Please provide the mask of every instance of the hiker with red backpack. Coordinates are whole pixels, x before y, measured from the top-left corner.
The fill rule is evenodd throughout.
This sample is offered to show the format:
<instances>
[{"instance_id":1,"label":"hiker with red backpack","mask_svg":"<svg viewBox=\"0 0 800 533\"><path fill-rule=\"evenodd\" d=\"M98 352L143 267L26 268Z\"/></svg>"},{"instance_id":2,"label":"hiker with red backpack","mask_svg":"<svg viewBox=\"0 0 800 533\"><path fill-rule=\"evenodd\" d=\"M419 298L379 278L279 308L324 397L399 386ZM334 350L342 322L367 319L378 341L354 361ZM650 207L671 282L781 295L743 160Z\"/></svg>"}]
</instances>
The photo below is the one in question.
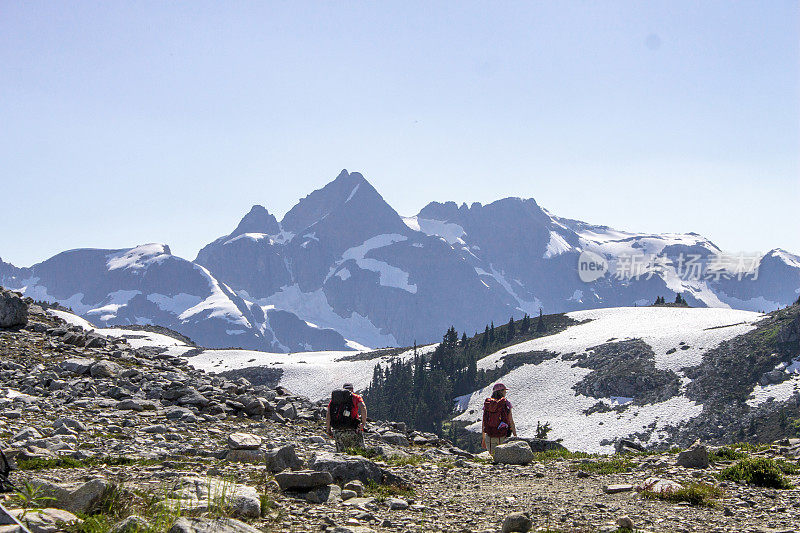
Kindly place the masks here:
<instances>
[{"instance_id":1,"label":"hiker with red backpack","mask_svg":"<svg viewBox=\"0 0 800 533\"><path fill-rule=\"evenodd\" d=\"M367 410L362 397L354 392L353 384L345 383L342 388L333 391L328 406L326 418L326 432L335 439L337 452L343 452L350 448L364 448L363 432L367 421Z\"/></svg>"},{"instance_id":2,"label":"hiker with red backpack","mask_svg":"<svg viewBox=\"0 0 800 533\"><path fill-rule=\"evenodd\" d=\"M503 383L498 383L493 386L493 392L491 397L485 400L483 411L482 448L487 449L493 456L495 447L504 442L510 433L517 437L517 432L511 412L512 406L509 400L505 397L508 389Z\"/></svg>"}]
</instances>

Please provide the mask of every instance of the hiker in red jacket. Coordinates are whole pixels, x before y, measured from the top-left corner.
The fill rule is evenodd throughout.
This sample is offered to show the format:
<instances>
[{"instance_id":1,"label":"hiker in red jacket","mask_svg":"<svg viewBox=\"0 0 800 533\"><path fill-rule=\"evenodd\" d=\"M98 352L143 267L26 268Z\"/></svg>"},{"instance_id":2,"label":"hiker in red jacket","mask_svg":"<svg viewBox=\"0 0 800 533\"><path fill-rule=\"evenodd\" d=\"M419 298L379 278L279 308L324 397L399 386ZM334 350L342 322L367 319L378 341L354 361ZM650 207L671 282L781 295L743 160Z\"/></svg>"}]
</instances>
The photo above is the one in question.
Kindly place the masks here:
<instances>
[{"instance_id":1,"label":"hiker in red jacket","mask_svg":"<svg viewBox=\"0 0 800 533\"><path fill-rule=\"evenodd\" d=\"M335 439L337 452L343 452L350 448L364 448L363 432L367 421L367 413L366 406L361 396L354 393L353 384L345 383L342 388L332 392L331 400L328 405L326 420L326 432Z\"/></svg>"},{"instance_id":2,"label":"hiker in red jacket","mask_svg":"<svg viewBox=\"0 0 800 533\"><path fill-rule=\"evenodd\" d=\"M510 433L516 437L517 433L514 421L511 412L512 406L509 400L505 397L508 389L503 383L496 383L493 388L492 397L485 399L483 413L482 448L486 449L493 455L495 447L504 442Z\"/></svg>"}]
</instances>

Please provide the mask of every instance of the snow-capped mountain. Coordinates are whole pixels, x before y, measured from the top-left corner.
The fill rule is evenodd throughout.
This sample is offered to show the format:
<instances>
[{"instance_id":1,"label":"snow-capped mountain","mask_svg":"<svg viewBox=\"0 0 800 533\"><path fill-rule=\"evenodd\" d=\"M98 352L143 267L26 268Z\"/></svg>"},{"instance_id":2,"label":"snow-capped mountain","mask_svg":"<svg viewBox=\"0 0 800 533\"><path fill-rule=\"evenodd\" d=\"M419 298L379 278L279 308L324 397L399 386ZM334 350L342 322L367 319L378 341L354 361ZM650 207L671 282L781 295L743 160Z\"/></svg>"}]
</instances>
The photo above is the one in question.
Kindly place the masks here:
<instances>
[{"instance_id":1,"label":"snow-capped mountain","mask_svg":"<svg viewBox=\"0 0 800 533\"><path fill-rule=\"evenodd\" d=\"M191 338L201 345L213 347L236 347L290 351L337 347L348 350L347 342L336 331L313 327L286 311L272 309L266 310L242 299L225 284L218 281L205 267L171 255L169 247L162 244L148 244L129 249L113 250L83 249L67 251L27 269L7 269L0 282L38 300L55 301L67 306L96 326L108 326L114 324L155 324L173 329Z\"/></svg>"},{"instance_id":2,"label":"snow-capped mountain","mask_svg":"<svg viewBox=\"0 0 800 533\"><path fill-rule=\"evenodd\" d=\"M343 171L333 181L299 201L280 221L264 207L256 204L230 233L204 246L193 263L171 256L168 251L139 247L132 250L83 250L67 252L26 270L0 261L0 283L38 297L45 297L73 307L86 318L106 324L154 322L170 327L211 347L239 346L282 351L305 349L339 350L360 345L375 347L406 345L436 341L450 325L467 332L483 330L487 322L504 323L513 315L562 312L613 306L648 305L659 295L671 300L680 292L690 305L768 311L793 303L800 294L800 257L780 249L750 257L725 256L712 242L696 234L651 234L633 233L554 216L531 199L508 198L485 205L431 202L415 216L401 217L360 173ZM110 254L151 257L136 267L111 268ZM208 299L236 312L212 311ZM177 273L192 272L185 280Z\"/></svg>"}]
</instances>

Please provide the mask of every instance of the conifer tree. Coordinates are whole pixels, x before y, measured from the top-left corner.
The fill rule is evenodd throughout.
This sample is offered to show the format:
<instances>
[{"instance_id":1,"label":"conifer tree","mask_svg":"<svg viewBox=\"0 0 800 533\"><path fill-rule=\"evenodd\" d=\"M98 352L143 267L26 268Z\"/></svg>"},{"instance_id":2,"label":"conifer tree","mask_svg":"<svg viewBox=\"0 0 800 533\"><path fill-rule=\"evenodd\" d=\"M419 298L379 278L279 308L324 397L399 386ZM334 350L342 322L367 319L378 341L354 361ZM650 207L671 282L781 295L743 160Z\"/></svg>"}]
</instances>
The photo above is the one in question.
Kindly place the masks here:
<instances>
[{"instance_id":1,"label":"conifer tree","mask_svg":"<svg viewBox=\"0 0 800 533\"><path fill-rule=\"evenodd\" d=\"M507 327L507 342L511 342L514 337L516 333L516 326L514 321L513 316L511 316Z\"/></svg>"},{"instance_id":2,"label":"conifer tree","mask_svg":"<svg viewBox=\"0 0 800 533\"><path fill-rule=\"evenodd\" d=\"M546 331L546 327L544 323L543 318L542 310L540 307L539 312L539 316L536 331L540 333L544 332Z\"/></svg>"}]
</instances>

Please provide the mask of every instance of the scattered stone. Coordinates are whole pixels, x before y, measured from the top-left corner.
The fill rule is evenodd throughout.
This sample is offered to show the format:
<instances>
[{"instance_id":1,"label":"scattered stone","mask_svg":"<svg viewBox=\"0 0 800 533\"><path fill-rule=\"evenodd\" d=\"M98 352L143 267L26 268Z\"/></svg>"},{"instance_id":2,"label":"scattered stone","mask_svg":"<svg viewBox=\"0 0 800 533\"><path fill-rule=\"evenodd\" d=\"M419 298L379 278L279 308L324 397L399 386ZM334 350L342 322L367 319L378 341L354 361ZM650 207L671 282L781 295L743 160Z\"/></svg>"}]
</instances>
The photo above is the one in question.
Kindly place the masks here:
<instances>
[{"instance_id":1,"label":"scattered stone","mask_svg":"<svg viewBox=\"0 0 800 533\"><path fill-rule=\"evenodd\" d=\"M634 528L634 524L631 518L626 515L623 515L616 520L616 525L620 528L632 530Z\"/></svg>"},{"instance_id":2,"label":"scattered stone","mask_svg":"<svg viewBox=\"0 0 800 533\"><path fill-rule=\"evenodd\" d=\"M25 524L32 533L54 533L64 531L62 525L79 525L84 522L73 514L65 510L53 508L47 508L43 509L14 509L9 511L10 514Z\"/></svg>"},{"instance_id":3,"label":"scattered stone","mask_svg":"<svg viewBox=\"0 0 800 533\"><path fill-rule=\"evenodd\" d=\"M529 444L522 440L518 440L498 445L495 449L493 459L495 463L503 464L522 465L528 464L533 460L534 455Z\"/></svg>"},{"instance_id":4,"label":"scattered stone","mask_svg":"<svg viewBox=\"0 0 800 533\"><path fill-rule=\"evenodd\" d=\"M409 505L407 501L400 498L387 498L386 502L390 510L403 510L408 509Z\"/></svg>"},{"instance_id":5,"label":"scattered stone","mask_svg":"<svg viewBox=\"0 0 800 533\"><path fill-rule=\"evenodd\" d=\"M612 494L631 491L633 490L634 486L629 484L614 484L608 485L603 486L603 491L608 494Z\"/></svg>"},{"instance_id":6,"label":"scattered stone","mask_svg":"<svg viewBox=\"0 0 800 533\"><path fill-rule=\"evenodd\" d=\"M324 471L300 471L296 472L282 472L275 475L275 478L282 490L287 490L306 491L323 486L331 485L334 479L330 472Z\"/></svg>"},{"instance_id":7,"label":"scattered stone","mask_svg":"<svg viewBox=\"0 0 800 533\"><path fill-rule=\"evenodd\" d=\"M707 448L697 440L690 448L679 453L677 459L677 465L687 468L696 468L701 469L708 468L710 462Z\"/></svg>"},{"instance_id":8,"label":"scattered stone","mask_svg":"<svg viewBox=\"0 0 800 533\"><path fill-rule=\"evenodd\" d=\"M262 444L262 438L256 435L248 433L233 433L227 437L227 445L232 450L252 450L260 448Z\"/></svg>"},{"instance_id":9,"label":"scattered stone","mask_svg":"<svg viewBox=\"0 0 800 533\"><path fill-rule=\"evenodd\" d=\"M25 326L28 322L28 305L18 293L0 288L0 328L9 328L21 326Z\"/></svg>"},{"instance_id":10,"label":"scattered stone","mask_svg":"<svg viewBox=\"0 0 800 533\"><path fill-rule=\"evenodd\" d=\"M529 532L533 526L532 520L523 513L518 512L516 513L511 513L504 518L502 525L502 533L523 532Z\"/></svg>"},{"instance_id":11,"label":"scattered stone","mask_svg":"<svg viewBox=\"0 0 800 533\"><path fill-rule=\"evenodd\" d=\"M295 445L289 444L280 448L267 451L264 458L267 469L271 472L280 472L287 469L298 470L304 467L303 460L297 456Z\"/></svg>"},{"instance_id":12,"label":"scattered stone","mask_svg":"<svg viewBox=\"0 0 800 533\"><path fill-rule=\"evenodd\" d=\"M148 531L151 527L149 522L145 519L136 515L131 515L119 522L118 522L111 528L110 533L138 533Z\"/></svg>"}]
</instances>

